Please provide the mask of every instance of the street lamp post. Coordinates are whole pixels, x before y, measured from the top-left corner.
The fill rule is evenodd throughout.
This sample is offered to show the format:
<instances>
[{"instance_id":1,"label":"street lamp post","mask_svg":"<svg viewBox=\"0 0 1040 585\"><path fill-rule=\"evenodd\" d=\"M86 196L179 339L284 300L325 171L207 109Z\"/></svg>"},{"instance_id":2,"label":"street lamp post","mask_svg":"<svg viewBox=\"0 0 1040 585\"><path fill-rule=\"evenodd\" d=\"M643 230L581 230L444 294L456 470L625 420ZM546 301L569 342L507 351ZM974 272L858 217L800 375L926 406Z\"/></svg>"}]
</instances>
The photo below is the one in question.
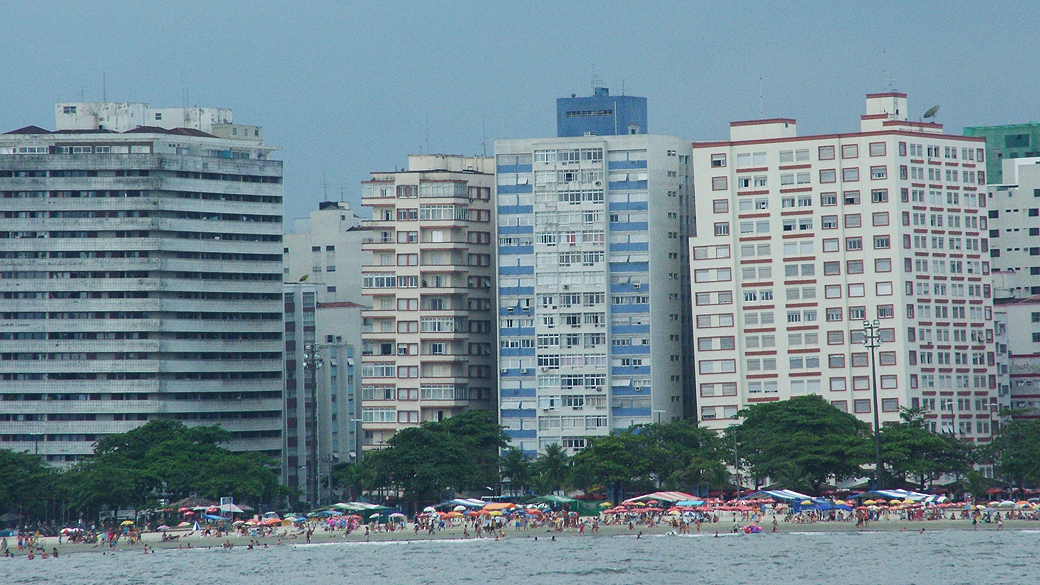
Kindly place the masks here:
<instances>
[{"instance_id":1,"label":"street lamp post","mask_svg":"<svg viewBox=\"0 0 1040 585\"><path fill-rule=\"evenodd\" d=\"M863 320L864 335L864 346L870 349L870 359L874 424L875 456L875 473L874 490L883 489L880 429L879 406L875 359L876 350L882 343L880 336L880 321L876 319L872 321Z\"/></svg>"}]
</instances>

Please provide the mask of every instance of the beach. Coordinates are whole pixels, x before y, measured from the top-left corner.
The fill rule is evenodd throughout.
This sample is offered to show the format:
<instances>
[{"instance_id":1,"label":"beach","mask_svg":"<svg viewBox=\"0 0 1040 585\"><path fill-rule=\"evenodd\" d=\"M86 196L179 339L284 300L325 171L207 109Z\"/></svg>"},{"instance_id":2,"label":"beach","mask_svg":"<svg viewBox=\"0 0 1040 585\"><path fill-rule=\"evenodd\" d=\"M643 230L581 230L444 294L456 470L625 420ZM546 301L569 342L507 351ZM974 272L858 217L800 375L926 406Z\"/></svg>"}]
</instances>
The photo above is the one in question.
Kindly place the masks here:
<instances>
[{"instance_id":1,"label":"beach","mask_svg":"<svg viewBox=\"0 0 1040 585\"><path fill-rule=\"evenodd\" d=\"M283 546L300 546L342 543L418 542L456 540L496 540L492 535L478 539L470 526L466 537L462 525L446 527L431 534L421 531L415 532L411 523L406 529L389 532L372 530L366 535L364 527L347 534L342 530L328 531L319 523L313 523L309 543L305 531L293 526L276 528L272 535L264 537L243 536L236 532L218 536L204 536L201 531L171 530L164 533L177 539L163 541L163 532L144 532L140 543L130 544L122 537L113 548L106 544L69 543L63 537L60 545L58 537L40 537L40 545L47 553L56 548L60 555L81 553L116 554L134 553L142 554L146 546L152 550L221 548L227 546L239 549L248 548L252 541L254 550ZM883 519L869 522L865 527L857 527L855 521L785 522L782 516L777 516L776 535L791 533L855 532L859 533L882 532L961 531L1040 531L1040 520L1006 520L1001 524L980 522L975 526L970 519L913 520ZM655 525L600 524L596 532L586 529L583 534L573 528L558 530L542 526L518 530L511 526L502 529L499 540L530 539L598 539L614 537L652 537L679 533L675 527L663 522ZM699 536L730 536L736 523L742 536L761 537L773 535L772 515L759 521L763 534L743 535L743 528L750 523L736 514L722 513L718 522L703 523ZM8 547L14 555L25 556L28 551L16 549L16 537L7 537ZM698 535L692 525L688 535Z\"/></svg>"}]
</instances>

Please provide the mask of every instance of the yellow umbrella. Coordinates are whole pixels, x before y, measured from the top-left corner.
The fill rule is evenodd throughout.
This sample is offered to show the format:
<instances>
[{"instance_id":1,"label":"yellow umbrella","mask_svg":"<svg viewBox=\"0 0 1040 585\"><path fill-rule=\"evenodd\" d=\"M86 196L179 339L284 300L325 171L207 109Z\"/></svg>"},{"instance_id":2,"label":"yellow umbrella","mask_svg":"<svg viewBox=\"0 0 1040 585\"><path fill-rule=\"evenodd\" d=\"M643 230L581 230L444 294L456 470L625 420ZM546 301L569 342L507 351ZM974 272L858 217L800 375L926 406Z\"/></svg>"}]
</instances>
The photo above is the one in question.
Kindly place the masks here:
<instances>
[{"instance_id":1,"label":"yellow umbrella","mask_svg":"<svg viewBox=\"0 0 1040 585\"><path fill-rule=\"evenodd\" d=\"M135 522L131 520L127 520L123 522L122 521L121 526L133 525L134 523Z\"/></svg>"},{"instance_id":2,"label":"yellow umbrella","mask_svg":"<svg viewBox=\"0 0 1040 585\"><path fill-rule=\"evenodd\" d=\"M865 505L873 505L877 503L877 501L873 500L866 500L863 502L861 502Z\"/></svg>"}]
</instances>

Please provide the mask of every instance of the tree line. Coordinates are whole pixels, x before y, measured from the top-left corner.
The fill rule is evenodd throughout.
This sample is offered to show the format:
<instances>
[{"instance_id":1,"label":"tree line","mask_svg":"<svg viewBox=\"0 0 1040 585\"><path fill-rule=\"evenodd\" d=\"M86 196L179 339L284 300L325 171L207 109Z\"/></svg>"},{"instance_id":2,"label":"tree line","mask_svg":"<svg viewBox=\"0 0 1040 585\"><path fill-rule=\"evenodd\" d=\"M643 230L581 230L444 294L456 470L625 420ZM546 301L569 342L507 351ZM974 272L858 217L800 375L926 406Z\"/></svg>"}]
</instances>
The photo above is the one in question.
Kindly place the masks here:
<instances>
[{"instance_id":1,"label":"tree line","mask_svg":"<svg viewBox=\"0 0 1040 585\"><path fill-rule=\"evenodd\" d=\"M817 395L749 406L738 413L739 423L719 433L687 421L640 425L602 437L589 438L585 447L571 457L559 444L548 445L536 458L512 446L490 412L472 412L398 432L384 449L367 454L364 462L337 465L332 472L333 486L351 497L368 496L378 500L397 496L418 506L457 492L481 496L504 494L549 494L569 490L598 493L615 502L633 494L663 489L685 491L705 495L712 492L736 493L734 469L747 488L769 484L817 495L835 482L873 477L874 445L872 428L849 413L842 412ZM885 487L923 490L942 478L955 478L953 492L984 496L987 488L998 484L973 470L976 463L992 463L1000 484L1019 487L1040 485L1040 420L1010 420L1001 426L989 444L976 445L949 434L931 432L922 411L903 409L899 422L881 427L882 481Z\"/></svg>"},{"instance_id":2,"label":"tree line","mask_svg":"<svg viewBox=\"0 0 1040 585\"><path fill-rule=\"evenodd\" d=\"M193 495L215 500L223 496L233 496L237 501L274 506L291 492L279 483L278 474L271 468L276 462L271 458L256 452L234 453L223 447L232 438L229 432L217 426L188 427L177 421L152 421L129 432L110 435L94 443L92 457L63 470L50 466L39 456L0 449L0 514L19 515L19 524L31 524L37 521L76 522L81 517L89 524L103 510L159 508L161 499L173 501Z\"/></svg>"},{"instance_id":3,"label":"tree line","mask_svg":"<svg viewBox=\"0 0 1040 585\"><path fill-rule=\"evenodd\" d=\"M614 502L633 494L663 489L734 495L736 470L744 487L772 484L817 495L831 483L873 476L874 446L871 427L816 396L753 405L737 413L740 422L719 433L686 421L635 426L603 437L588 438L585 447L571 457L561 445L548 445L536 458L511 445L492 412L476 411L398 431L382 450L367 452L361 463L337 464L323 481L343 500L365 499L420 507L449 495L551 494L571 490L598 493ZM93 456L64 470L49 466L37 455L0 450L0 515L16 513L26 520L95 518L102 509L148 508L193 495L214 499L226 495L264 510L307 509L297 491L280 484L273 459L258 453L233 453L225 448L231 433L218 427L187 427L177 421L153 421L134 430L104 438L94 445ZM976 463L991 463L1001 486L1018 487L1040 486L1040 419L1011 419L1001 425L989 444L975 445L948 434L931 432L921 411L903 410L900 422L883 426L881 436L884 486L922 490L941 478L957 477L953 491L983 496L992 482L972 469Z\"/></svg>"}]
</instances>

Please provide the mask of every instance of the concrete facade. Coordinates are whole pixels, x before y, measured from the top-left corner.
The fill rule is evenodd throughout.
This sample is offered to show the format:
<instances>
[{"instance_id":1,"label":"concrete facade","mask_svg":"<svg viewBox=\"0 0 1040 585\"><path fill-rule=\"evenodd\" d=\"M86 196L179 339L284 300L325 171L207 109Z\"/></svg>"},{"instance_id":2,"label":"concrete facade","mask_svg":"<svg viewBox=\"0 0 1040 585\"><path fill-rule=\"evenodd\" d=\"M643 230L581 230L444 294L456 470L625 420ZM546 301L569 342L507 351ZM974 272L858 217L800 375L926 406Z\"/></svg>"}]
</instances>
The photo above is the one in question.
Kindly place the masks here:
<instances>
[{"instance_id":1,"label":"concrete facade","mask_svg":"<svg viewBox=\"0 0 1040 585\"><path fill-rule=\"evenodd\" d=\"M964 134L968 136L985 138L986 142L986 169L989 183L999 184L1007 182L1003 174L1003 162L1018 158L1031 158L1040 157L1040 124L1033 122L1024 124L1013 124L997 126L964 127Z\"/></svg>"},{"instance_id":2,"label":"concrete facade","mask_svg":"<svg viewBox=\"0 0 1040 585\"><path fill-rule=\"evenodd\" d=\"M898 421L900 407L922 407L932 429L984 442L990 436L997 397L989 258L986 254L987 222L982 139L943 135L941 125L908 121L905 93L869 94L859 133L799 137L794 119L733 122L730 141L693 144L697 234L691 241L693 304L697 343L699 421L715 429L733 424L740 408L757 402L781 400L804 394L819 394L837 407L873 423L870 353L863 345L863 320L880 320L883 345L876 351L880 421Z\"/></svg>"},{"instance_id":3,"label":"concrete facade","mask_svg":"<svg viewBox=\"0 0 1040 585\"><path fill-rule=\"evenodd\" d=\"M685 242L689 220L689 143L672 136L622 134L496 141L498 228L498 310L500 421L514 445L532 454L554 443L573 453L585 446L587 437L603 436L636 424L667 422L683 417L684 377L684 324L690 317L683 301L687 270Z\"/></svg>"},{"instance_id":4,"label":"concrete facade","mask_svg":"<svg viewBox=\"0 0 1040 585\"><path fill-rule=\"evenodd\" d=\"M428 421L437 421L467 410L495 408L496 386L493 316L494 293L493 204L494 168L492 158L442 155L409 156L408 170L393 172L374 172L363 185L362 204L372 209L373 218L367 225L370 234L362 249L371 253L371 263L363 268L362 285L366 298L365 321L372 328L362 335L362 397L363 443L372 449L383 445L397 430Z\"/></svg>"},{"instance_id":5,"label":"concrete facade","mask_svg":"<svg viewBox=\"0 0 1040 585\"><path fill-rule=\"evenodd\" d=\"M91 454L94 441L109 434L128 431L152 419L174 419L190 425L220 425L232 432L232 450L257 450L278 458L282 452L282 265L282 162L267 159L273 148L256 141L227 140L193 129L136 128L120 133L89 126L72 131L50 132L33 126L0 135L0 208L4 215L0 251L0 389L4 406L0 415L0 448L39 453L55 464L69 464Z\"/></svg>"},{"instance_id":6,"label":"concrete facade","mask_svg":"<svg viewBox=\"0 0 1040 585\"><path fill-rule=\"evenodd\" d=\"M996 299L1022 299L1040 295L1040 158L1016 158L1003 161L1004 183L987 185L989 228L989 254L991 258L994 295Z\"/></svg>"},{"instance_id":7,"label":"concrete facade","mask_svg":"<svg viewBox=\"0 0 1040 585\"><path fill-rule=\"evenodd\" d=\"M362 267L370 263L370 253L361 249L363 240L368 237L359 217L355 215L348 203L327 201L320 204L319 209L311 211L309 218L295 220L293 232L284 234L285 268L284 275L286 282L299 282L301 278L308 282L325 284L318 290L320 303L350 302L361 304L365 302L361 286ZM360 348L360 336L355 342Z\"/></svg>"}]
</instances>

